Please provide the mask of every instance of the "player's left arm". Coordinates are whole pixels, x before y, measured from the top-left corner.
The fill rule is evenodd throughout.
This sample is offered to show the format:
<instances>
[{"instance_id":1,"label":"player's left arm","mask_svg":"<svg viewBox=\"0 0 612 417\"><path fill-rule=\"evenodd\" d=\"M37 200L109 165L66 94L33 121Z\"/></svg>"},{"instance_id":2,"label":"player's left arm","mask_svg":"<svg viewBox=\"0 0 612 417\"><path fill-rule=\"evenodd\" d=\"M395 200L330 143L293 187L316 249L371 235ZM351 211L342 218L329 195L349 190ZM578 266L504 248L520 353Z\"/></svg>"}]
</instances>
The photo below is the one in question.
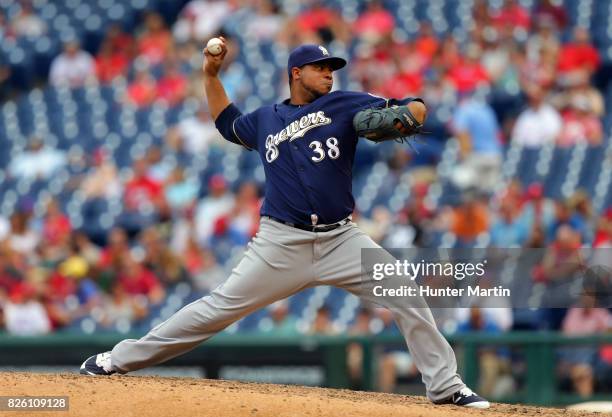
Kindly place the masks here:
<instances>
[{"instance_id":1,"label":"player's left arm","mask_svg":"<svg viewBox=\"0 0 612 417\"><path fill-rule=\"evenodd\" d=\"M386 101L383 107L369 108L360 111L353 117L353 126L358 135L373 141L378 142L400 138L414 135L420 132L427 116L427 107L421 98L408 98L401 100L391 99Z\"/></svg>"}]
</instances>

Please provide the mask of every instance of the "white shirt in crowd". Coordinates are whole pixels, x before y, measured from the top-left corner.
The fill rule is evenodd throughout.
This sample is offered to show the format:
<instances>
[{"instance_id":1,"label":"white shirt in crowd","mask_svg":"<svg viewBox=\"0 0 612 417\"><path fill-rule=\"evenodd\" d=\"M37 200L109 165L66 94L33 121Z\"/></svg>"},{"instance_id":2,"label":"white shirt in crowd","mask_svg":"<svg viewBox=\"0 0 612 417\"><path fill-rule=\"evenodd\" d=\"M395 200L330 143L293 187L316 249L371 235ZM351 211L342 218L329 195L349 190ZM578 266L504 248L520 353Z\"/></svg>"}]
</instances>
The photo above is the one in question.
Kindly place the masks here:
<instances>
[{"instance_id":1,"label":"white shirt in crowd","mask_svg":"<svg viewBox=\"0 0 612 417\"><path fill-rule=\"evenodd\" d=\"M561 131L562 127L562 120L560 115L555 108L548 104L542 104L536 109L529 107L520 114L515 124L512 134L512 141L516 142L527 147L539 147L551 142L554 142Z\"/></svg>"},{"instance_id":2,"label":"white shirt in crowd","mask_svg":"<svg viewBox=\"0 0 612 417\"><path fill-rule=\"evenodd\" d=\"M232 195L228 193L220 197L206 197L201 201L196 210L195 216L196 236L199 243L208 243L208 241L212 235L215 223L218 217L228 212L233 207L234 199Z\"/></svg>"},{"instance_id":3,"label":"white shirt in crowd","mask_svg":"<svg viewBox=\"0 0 612 417\"><path fill-rule=\"evenodd\" d=\"M186 5L182 11L179 19L175 24L173 30L174 37L180 42L184 42L190 39L194 39L200 41L208 40L213 34L219 30L225 19L231 12L231 6L225 1L193 0Z\"/></svg>"},{"instance_id":4,"label":"white shirt in crowd","mask_svg":"<svg viewBox=\"0 0 612 417\"><path fill-rule=\"evenodd\" d=\"M189 153L195 155L200 154L207 149L212 142L215 142L220 145L224 145L219 133L213 121L204 121L197 117L193 117L180 121L177 127L179 134L183 142L184 149Z\"/></svg>"},{"instance_id":5,"label":"white shirt in crowd","mask_svg":"<svg viewBox=\"0 0 612 417\"><path fill-rule=\"evenodd\" d=\"M51 329L51 324L47 314L43 306L39 301L31 300L24 303L16 304L9 302L4 306L5 325L8 332L17 335L36 335L48 333Z\"/></svg>"},{"instance_id":6,"label":"white shirt in crowd","mask_svg":"<svg viewBox=\"0 0 612 417\"><path fill-rule=\"evenodd\" d=\"M19 155L12 160L9 166L9 171L12 176L18 178L26 178L30 179L41 178L50 178L56 171L65 166L67 162L65 154L58 150L51 148L43 148L37 151L27 151Z\"/></svg>"},{"instance_id":7,"label":"white shirt in crowd","mask_svg":"<svg viewBox=\"0 0 612 417\"><path fill-rule=\"evenodd\" d=\"M65 53L61 54L53 60L50 71L50 83L56 86L61 85L67 85L71 87L76 87L81 86L90 78L95 76L95 64L91 55L87 52L82 50L71 56Z\"/></svg>"}]
</instances>

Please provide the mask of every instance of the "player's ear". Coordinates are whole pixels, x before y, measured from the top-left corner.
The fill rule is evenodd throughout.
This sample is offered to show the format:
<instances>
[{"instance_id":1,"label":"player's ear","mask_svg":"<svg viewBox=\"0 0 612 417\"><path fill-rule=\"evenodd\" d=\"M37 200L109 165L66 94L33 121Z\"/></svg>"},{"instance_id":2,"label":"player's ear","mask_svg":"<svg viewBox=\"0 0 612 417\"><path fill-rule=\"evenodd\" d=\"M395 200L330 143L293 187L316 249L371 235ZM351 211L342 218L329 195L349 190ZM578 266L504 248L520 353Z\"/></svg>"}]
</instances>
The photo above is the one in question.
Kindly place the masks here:
<instances>
[{"instance_id":1,"label":"player's ear","mask_svg":"<svg viewBox=\"0 0 612 417\"><path fill-rule=\"evenodd\" d=\"M293 67L291 71L292 75L292 79L294 80L298 80L300 78L301 70L301 69L297 67Z\"/></svg>"}]
</instances>

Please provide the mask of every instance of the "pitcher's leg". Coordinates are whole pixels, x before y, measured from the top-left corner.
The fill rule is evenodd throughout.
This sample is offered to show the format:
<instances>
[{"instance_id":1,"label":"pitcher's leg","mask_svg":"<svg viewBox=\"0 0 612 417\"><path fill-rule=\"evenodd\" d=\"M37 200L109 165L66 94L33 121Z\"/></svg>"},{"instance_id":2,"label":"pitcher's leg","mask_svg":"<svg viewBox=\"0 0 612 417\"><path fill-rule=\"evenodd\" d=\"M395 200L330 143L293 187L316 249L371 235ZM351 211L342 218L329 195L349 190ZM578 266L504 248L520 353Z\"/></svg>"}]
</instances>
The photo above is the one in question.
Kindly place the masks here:
<instances>
[{"instance_id":1,"label":"pitcher's leg","mask_svg":"<svg viewBox=\"0 0 612 417\"><path fill-rule=\"evenodd\" d=\"M409 302L404 298L376 297L367 289L372 287L362 283L361 248L381 249L369 236L354 226L352 229L334 239L329 239L323 242L321 252L327 254L315 264L315 271L323 283L343 288L370 302L378 304L391 310L425 384L428 397L433 401L440 401L465 387L457 372L457 366L454 353L450 345L438 330L430 310L423 299L416 299ZM396 260L385 252L385 258L379 262L393 262Z\"/></svg>"},{"instance_id":2,"label":"pitcher's leg","mask_svg":"<svg viewBox=\"0 0 612 417\"><path fill-rule=\"evenodd\" d=\"M250 313L279 299L284 298L298 291L307 285L311 276L311 259L301 254L301 245L277 245L258 235L249 247L244 257L227 280L208 295L186 306L139 340L130 339L120 342L113 348L111 356L113 370L123 373L133 371L163 362L191 350L229 325Z\"/></svg>"}]
</instances>

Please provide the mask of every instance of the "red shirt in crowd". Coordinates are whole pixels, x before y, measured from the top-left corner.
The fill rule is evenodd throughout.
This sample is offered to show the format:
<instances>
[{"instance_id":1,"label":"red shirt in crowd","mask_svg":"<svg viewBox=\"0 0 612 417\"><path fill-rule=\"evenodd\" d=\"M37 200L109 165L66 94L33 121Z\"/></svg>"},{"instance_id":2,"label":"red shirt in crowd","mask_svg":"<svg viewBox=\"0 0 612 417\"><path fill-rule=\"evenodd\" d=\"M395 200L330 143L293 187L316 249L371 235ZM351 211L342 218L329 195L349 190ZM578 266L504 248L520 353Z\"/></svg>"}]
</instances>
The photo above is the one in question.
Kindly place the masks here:
<instances>
[{"instance_id":1,"label":"red shirt in crowd","mask_svg":"<svg viewBox=\"0 0 612 417\"><path fill-rule=\"evenodd\" d=\"M163 195L163 188L161 184L148 177L144 176L144 177L135 178L127 183L125 189L125 205L130 210L135 210L142 204L153 203Z\"/></svg>"},{"instance_id":2,"label":"red shirt in crowd","mask_svg":"<svg viewBox=\"0 0 612 417\"><path fill-rule=\"evenodd\" d=\"M98 56L96 59L96 72L99 82L106 83L110 82L117 77L127 73L129 63L127 57L121 53L114 53L108 56Z\"/></svg>"},{"instance_id":3,"label":"red shirt in crowd","mask_svg":"<svg viewBox=\"0 0 612 417\"><path fill-rule=\"evenodd\" d=\"M143 107L149 105L156 97L157 90L156 85L153 79L148 77L144 77L134 81L133 83L128 86L127 93L129 98L132 103L139 107Z\"/></svg>"},{"instance_id":4,"label":"red shirt in crowd","mask_svg":"<svg viewBox=\"0 0 612 417\"><path fill-rule=\"evenodd\" d=\"M323 28L331 26L337 16L333 10L323 7L315 7L300 14L297 19L297 24L300 30L307 32L315 32Z\"/></svg>"},{"instance_id":5,"label":"red shirt in crowd","mask_svg":"<svg viewBox=\"0 0 612 417\"><path fill-rule=\"evenodd\" d=\"M138 42L138 50L139 54L146 56L150 64L153 65L161 63L166 56L172 44L172 38L169 31L161 31L154 33L148 33L141 37Z\"/></svg>"},{"instance_id":6,"label":"red shirt in crowd","mask_svg":"<svg viewBox=\"0 0 612 417\"><path fill-rule=\"evenodd\" d=\"M157 96L165 101L172 106L181 102L187 93L187 87L188 83L186 78L182 74L175 72L165 76L158 81L157 86Z\"/></svg>"},{"instance_id":7,"label":"red shirt in crowd","mask_svg":"<svg viewBox=\"0 0 612 417\"><path fill-rule=\"evenodd\" d=\"M156 276L151 271L144 267L139 266L130 274L123 273L119 275L118 283L128 295L148 295L160 286L160 284Z\"/></svg>"},{"instance_id":8,"label":"red shirt in crowd","mask_svg":"<svg viewBox=\"0 0 612 417\"><path fill-rule=\"evenodd\" d=\"M458 92L467 92L472 90L482 83L490 81L485 69L477 62L472 63L465 61L450 69L447 75L449 79L454 85Z\"/></svg>"},{"instance_id":9,"label":"red shirt in crowd","mask_svg":"<svg viewBox=\"0 0 612 417\"><path fill-rule=\"evenodd\" d=\"M558 70L561 72L568 72L585 68L594 71L600 66L600 57L596 48L589 44L582 44L570 43L563 46L559 54L558 63Z\"/></svg>"},{"instance_id":10,"label":"red shirt in crowd","mask_svg":"<svg viewBox=\"0 0 612 417\"><path fill-rule=\"evenodd\" d=\"M43 225L43 235L46 242L52 245L58 244L64 241L70 234L72 230L71 224L68 216L63 214L59 214L51 217L46 218Z\"/></svg>"},{"instance_id":11,"label":"red shirt in crowd","mask_svg":"<svg viewBox=\"0 0 612 417\"><path fill-rule=\"evenodd\" d=\"M508 7L505 7L498 12L492 19L493 24L498 27L519 27L525 29L529 29L530 25L530 17L528 12L522 7L518 4L515 4Z\"/></svg>"},{"instance_id":12,"label":"red shirt in crowd","mask_svg":"<svg viewBox=\"0 0 612 417\"><path fill-rule=\"evenodd\" d=\"M381 95L385 97L404 97L417 95L421 92L423 83L422 76L418 73L400 73L386 80L381 89Z\"/></svg>"},{"instance_id":13,"label":"red shirt in crowd","mask_svg":"<svg viewBox=\"0 0 612 417\"><path fill-rule=\"evenodd\" d=\"M378 10L372 11L367 11L356 20L353 27L355 32L361 34L369 34L386 35L391 33L395 27L395 20L393 16L389 11L382 9Z\"/></svg>"},{"instance_id":14,"label":"red shirt in crowd","mask_svg":"<svg viewBox=\"0 0 612 417\"><path fill-rule=\"evenodd\" d=\"M584 115L580 115L575 112L570 110L565 112L562 114L563 124L563 128L557 140L557 144L561 146L573 146L581 142L585 141L592 144L598 144L603 136L603 130L601 121L597 116L589 114Z\"/></svg>"}]
</instances>

